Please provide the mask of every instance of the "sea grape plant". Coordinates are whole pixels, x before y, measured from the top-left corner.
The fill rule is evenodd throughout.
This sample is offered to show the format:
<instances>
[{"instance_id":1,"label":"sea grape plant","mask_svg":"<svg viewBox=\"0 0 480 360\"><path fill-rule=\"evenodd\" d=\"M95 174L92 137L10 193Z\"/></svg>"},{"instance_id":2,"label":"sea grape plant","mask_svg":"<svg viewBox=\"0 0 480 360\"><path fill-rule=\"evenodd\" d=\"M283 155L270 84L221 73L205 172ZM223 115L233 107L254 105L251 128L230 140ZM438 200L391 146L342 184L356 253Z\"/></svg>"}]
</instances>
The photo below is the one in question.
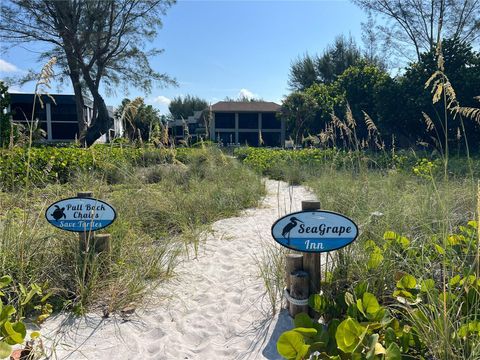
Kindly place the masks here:
<instances>
[{"instance_id":1,"label":"sea grape plant","mask_svg":"<svg viewBox=\"0 0 480 360\"><path fill-rule=\"evenodd\" d=\"M378 360L448 358L446 350L432 345L431 339L443 332L440 336L448 336L448 341L455 344L459 358L472 359L480 358L480 278L477 267L479 243L477 221L470 221L464 226L460 226L458 232L449 235L444 239L435 236L420 247L406 237L392 231L385 232L382 245L370 240L364 243L364 248L367 253L366 271L378 275L383 263L390 257L400 255L408 260L415 259L421 254L423 261L432 265L429 270L416 275L399 269L391 279L391 283L385 282L381 292L374 288L373 276L348 289L311 295L308 305L320 315L323 325L300 313L295 319L295 328L282 334L277 343L278 352L286 359ZM379 299L373 292L383 294Z\"/></svg>"},{"instance_id":2,"label":"sea grape plant","mask_svg":"<svg viewBox=\"0 0 480 360\"><path fill-rule=\"evenodd\" d=\"M13 281L12 276L6 275L0 277L0 359L4 359L10 357L14 345L24 344L27 333L27 329L23 320L26 310L36 310L39 314L35 321L39 324L51 315L52 307L46 300L50 297L50 293L45 295L41 287L36 284L31 284L28 288L21 284L17 285L19 290L15 293L16 301L11 300L12 287ZM40 336L40 332L34 331L30 335L32 342Z\"/></svg>"}]
</instances>

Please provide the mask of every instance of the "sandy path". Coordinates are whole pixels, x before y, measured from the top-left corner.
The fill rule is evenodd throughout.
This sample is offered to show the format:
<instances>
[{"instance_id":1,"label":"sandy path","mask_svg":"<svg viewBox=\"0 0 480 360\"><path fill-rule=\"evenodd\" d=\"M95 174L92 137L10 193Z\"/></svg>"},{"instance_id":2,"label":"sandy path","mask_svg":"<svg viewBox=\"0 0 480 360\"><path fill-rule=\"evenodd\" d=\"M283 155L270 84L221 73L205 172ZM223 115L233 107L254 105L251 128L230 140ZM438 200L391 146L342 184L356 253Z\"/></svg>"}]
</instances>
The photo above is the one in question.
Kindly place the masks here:
<instances>
[{"instance_id":1,"label":"sandy path","mask_svg":"<svg viewBox=\"0 0 480 360\"><path fill-rule=\"evenodd\" d=\"M281 332L291 327L291 321L285 311L272 317L270 303L264 295L263 280L259 279L255 256L261 256L263 247L273 243L270 233L271 226L275 220L287 213L300 210L301 200L314 199L313 195L302 187L289 187L284 183L267 180L266 185L268 193L258 208L246 210L238 217L221 220L213 224L213 234L209 235L196 259L186 259L176 268L177 278L156 291L159 297L169 296L162 304L148 311L139 311L126 322L116 318L103 319L96 314L79 319L68 319L60 315L48 321L42 330L43 335L56 341L55 352L51 359L169 359L200 359L205 360L228 359L281 359L276 351L276 340Z\"/></svg>"}]
</instances>

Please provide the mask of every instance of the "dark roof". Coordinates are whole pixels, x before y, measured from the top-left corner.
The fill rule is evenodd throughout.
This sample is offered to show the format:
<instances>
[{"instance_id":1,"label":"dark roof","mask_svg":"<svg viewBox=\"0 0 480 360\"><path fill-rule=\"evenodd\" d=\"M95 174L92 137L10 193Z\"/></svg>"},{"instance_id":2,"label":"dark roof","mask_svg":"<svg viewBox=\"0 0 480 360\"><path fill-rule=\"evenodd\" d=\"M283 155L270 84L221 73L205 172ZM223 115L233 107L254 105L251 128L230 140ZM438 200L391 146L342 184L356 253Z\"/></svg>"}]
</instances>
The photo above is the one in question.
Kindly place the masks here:
<instances>
[{"instance_id":1,"label":"dark roof","mask_svg":"<svg viewBox=\"0 0 480 360\"><path fill-rule=\"evenodd\" d=\"M226 101L222 101L212 105L212 111L215 112L276 112L280 111L281 106L273 102L256 101L252 102L242 102Z\"/></svg>"}]
</instances>

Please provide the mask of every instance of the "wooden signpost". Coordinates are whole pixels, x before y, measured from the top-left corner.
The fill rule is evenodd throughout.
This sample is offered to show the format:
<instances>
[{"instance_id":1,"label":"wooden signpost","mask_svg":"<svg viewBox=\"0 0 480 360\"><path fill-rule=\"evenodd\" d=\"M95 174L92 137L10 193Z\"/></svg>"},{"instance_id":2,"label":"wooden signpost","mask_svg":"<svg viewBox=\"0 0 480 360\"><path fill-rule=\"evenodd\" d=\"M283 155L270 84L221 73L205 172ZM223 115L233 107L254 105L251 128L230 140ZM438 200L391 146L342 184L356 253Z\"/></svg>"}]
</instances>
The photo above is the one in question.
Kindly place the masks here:
<instances>
[{"instance_id":1,"label":"wooden signpost","mask_svg":"<svg viewBox=\"0 0 480 360\"><path fill-rule=\"evenodd\" d=\"M52 225L64 231L79 232L79 248L81 253L86 253L92 250L97 253L101 252L110 253L111 247L110 238L110 234L95 234L95 231L105 228L113 223L116 218L116 211L111 205L101 200L93 198L93 192L79 192L76 197L59 200L48 207L45 213L46 220Z\"/></svg>"},{"instance_id":2,"label":"wooden signpost","mask_svg":"<svg viewBox=\"0 0 480 360\"><path fill-rule=\"evenodd\" d=\"M303 256L299 254L288 254L286 260L286 288L285 295L288 301L290 315L294 316L300 312L308 312L308 298L310 294L320 293L321 273L321 253L333 251L351 244L358 237L358 227L352 220L343 215L329 211L321 211L319 201L302 201L302 211L289 214L279 219L273 224L271 232L274 239L279 244L292 250L302 252Z\"/></svg>"}]
</instances>

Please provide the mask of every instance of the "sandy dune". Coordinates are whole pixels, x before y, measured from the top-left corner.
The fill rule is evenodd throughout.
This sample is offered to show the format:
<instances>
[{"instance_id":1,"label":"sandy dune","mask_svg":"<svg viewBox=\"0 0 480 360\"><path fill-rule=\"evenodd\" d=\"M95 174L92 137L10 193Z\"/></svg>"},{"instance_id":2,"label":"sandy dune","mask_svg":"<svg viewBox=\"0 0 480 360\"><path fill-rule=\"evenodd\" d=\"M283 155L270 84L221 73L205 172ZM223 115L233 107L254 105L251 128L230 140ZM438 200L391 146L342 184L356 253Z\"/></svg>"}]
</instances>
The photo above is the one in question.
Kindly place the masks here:
<instances>
[{"instance_id":1,"label":"sandy dune","mask_svg":"<svg viewBox=\"0 0 480 360\"><path fill-rule=\"evenodd\" d=\"M266 180L268 194L258 208L246 210L238 217L221 220L213 224L213 232L202 247L196 260L185 258L178 267L175 279L157 291L156 296L168 298L149 310L138 311L126 322L119 318L102 319L100 315L91 315L78 319L73 319L60 315L48 320L41 332L47 338L46 345L51 349L55 343L52 359L197 359L207 360L222 359L281 359L276 350L276 340L281 332L291 327L291 320L285 312L272 316L270 303L264 295L263 281L259 278L254 256L260 256L263 246L270 246L274 242L270 234L270 227L276 219L287 213L300 210L302 200L315 199L304 187L288 187L285 183Z\"/></svg>"}]
</instances>

